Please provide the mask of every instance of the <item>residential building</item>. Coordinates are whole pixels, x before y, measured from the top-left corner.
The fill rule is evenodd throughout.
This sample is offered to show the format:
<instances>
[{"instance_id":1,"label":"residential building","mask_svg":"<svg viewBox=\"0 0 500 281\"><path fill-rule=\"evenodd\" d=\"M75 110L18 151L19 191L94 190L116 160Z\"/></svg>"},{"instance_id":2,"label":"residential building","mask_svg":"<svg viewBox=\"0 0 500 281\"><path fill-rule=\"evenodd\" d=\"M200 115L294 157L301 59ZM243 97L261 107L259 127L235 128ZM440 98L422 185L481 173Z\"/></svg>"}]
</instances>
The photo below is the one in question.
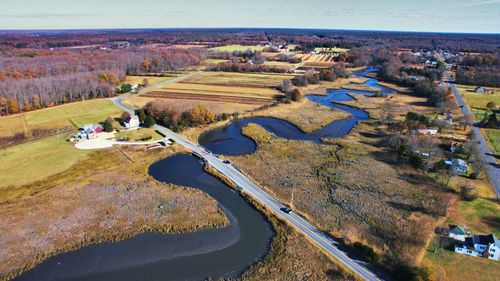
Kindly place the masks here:
<instances>
[{"instance_id":1,"label":"residential building","mask_svg":"<svg viewBox=\"0 0 500 281\"><path fill-rule=\"evenodd\" d=\"M435 135L439 132L438 131L437 129L426 128L428 129L418 129L418 133L420 134L427 135Z\"/></svg>"},{"instance_id":2,"label":"residential building","mask_svg":"<svg viewBox=\"0 0 500 281\"><path fill-rule=\"evenodd\" d=\"M466 237L465 240L456 245L455 246L455 252L458 253L467 255L471 256L475 256L479 257L484 255L487 252L490 245L495 244L495 241L498 241L494 235L490 234L491 235L475 235L471 237ZM493 253L496 253L496 245Z\"/></svg>"},{"instance_id":3,"label":"residential building","mask_svg":"<svg viewBox=\"0 0 500 281\"><path fill-rule=\"evenodd\" d=\"M461 241L465 241L465 240L469 235L470 237L470 233L466 231L464 226L462 226L450 225L449 228L448 236L451 238Z\"/></svg>"},{"instance_id":4,"label":"residential building","mask_svg":"<svg viewBox=\"0 0 500 281\"><path fill-rule=\"evenodd\" d=\"M490 246L488 250L488 258L494 260L498 261L500 258L500 242L494 235L495 243L490 245Z\"/></svg>"},{"instance_id":5,"label":"residential building","mask_svg":"<svg viewBox=\"0 0 500 281\"><path fill-rule=\"evenodd\" d=\"M467 173L468 165L466 161L462 159L456 158L451 158L453 159L444 161L445 164L449 166L454 172L465 174Z\"/></svg>"},{"instance_id":6,"label":"residential building","mask_svg":"<svg viewBox=\"0 0 500 281\"><path fill-rule=\"evenodd\" d=\"M104 128L100 125L88 124L79 128L79 133L78 133L74 136L75 138L84 139L93 139L97 137L97 134L104 132Z\"/></svg>"},{"instance_id":7,"label":"residential building","mask_svg":"<svg viewBox=\"0 0 500 281\"><path fill-rule=\"evenodd\" d=\"M476 93L487 93L487 90L483 87L477 87L475 90Z\"/></svg>"},{"instance_id":8,"label":"residential building","mask_svg":"<svg viewBox=\"0 0 500 281\"><path fill-rule=\"evenodd\" d=\"M132 115L127 118L127 119L124 123L126 128L135 128L139 127L140 123L139 119L137 115Z\"/></svg>"}]
</instances>

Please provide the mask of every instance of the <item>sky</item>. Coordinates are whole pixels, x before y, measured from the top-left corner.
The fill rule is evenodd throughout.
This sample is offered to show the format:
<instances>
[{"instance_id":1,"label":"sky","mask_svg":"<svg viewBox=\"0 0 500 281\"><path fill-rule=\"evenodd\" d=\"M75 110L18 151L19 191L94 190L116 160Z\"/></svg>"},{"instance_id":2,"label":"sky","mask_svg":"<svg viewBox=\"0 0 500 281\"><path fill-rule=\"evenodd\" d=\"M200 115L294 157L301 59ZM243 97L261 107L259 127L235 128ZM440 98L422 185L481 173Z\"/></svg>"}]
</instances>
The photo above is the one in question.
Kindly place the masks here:
<instances>
[{"instance_id":1,"label":"sky","mask_svg":"<svg viewBox=\"0 0 500 281\"><path fill-rule=\"evenodd\" d=\"M0 0L0 29L85 29L108 28L187 28L191 27L204 28L245 27L268 28L298 28L376 30L446 32L500 33L500 0L342 0L173 0L11 0Z\"/></svg>"}]
</instances>

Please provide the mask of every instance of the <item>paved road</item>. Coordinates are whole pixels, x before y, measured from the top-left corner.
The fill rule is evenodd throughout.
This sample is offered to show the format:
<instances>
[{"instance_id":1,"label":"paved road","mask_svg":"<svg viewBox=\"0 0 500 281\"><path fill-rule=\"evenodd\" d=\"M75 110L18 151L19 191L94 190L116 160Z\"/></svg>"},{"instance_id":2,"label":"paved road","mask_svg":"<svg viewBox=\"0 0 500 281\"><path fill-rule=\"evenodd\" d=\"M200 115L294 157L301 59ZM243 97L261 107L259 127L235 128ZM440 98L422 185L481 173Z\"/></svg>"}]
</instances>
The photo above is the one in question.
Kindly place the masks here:
<instances>
[{"instance_id":1,"label":"paved road","mask_svg":"<svg viewBox=\"0 0 500 281\"><path fill-rule=\"evenodd\" d=\"M330 255L343 264L364 280L375 281L384 279L370 267L370 265L360 260L353 258L352 255L344 250L339 243L332 239L294 212L287 214L280 210L284 205L251 181L242 173L232 165L223 163L221 159L208 152L202 147L188 140L168 129L158 124L153 127L168 138L172 139L190 151L199 155L205 159L207 163L231 180L240 187L242 192L248 195L265 206L279 217L294 227L311 241ZM126 96L121 96L113 99L113 102L124 111L134 114L132 110L123 105L120 101ZM184 75L181 79L187 78Z\"/></svg>"},{"instance_id":2,"label":"paved road","mask_svg":"<svg viewBox=\"0 0 500 281\"><path fill-rule=\"evenodd\" d=\"M473 126L472 130L474 131L480 143L478 146L479 153L483 154L488 164L487 168L487 172L490 182L494 188L498 199L500 199L500 168L497 163L494 154L490 150L485 140L478 127ZM458 103L462 110L462 113L466 116L472 116L471 112L467 105L464 103L463 99L455 85L450 77L449 73L446 73L447 79L451 89L453 92Z\"/></svg>"}]
</instances>

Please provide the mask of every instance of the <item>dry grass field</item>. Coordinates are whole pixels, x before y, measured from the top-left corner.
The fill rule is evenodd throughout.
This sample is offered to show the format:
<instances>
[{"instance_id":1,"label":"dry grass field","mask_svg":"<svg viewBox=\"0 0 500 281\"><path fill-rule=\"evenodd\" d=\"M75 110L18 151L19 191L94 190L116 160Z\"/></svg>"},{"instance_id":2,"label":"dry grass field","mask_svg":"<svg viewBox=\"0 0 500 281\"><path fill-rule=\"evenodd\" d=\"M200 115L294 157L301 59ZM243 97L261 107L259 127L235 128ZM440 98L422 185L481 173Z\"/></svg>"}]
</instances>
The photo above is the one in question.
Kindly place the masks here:
<instances>
[{"instance_id":1,"label":"dry grass field","mask_svg":"<svg viewBox=\"0 0 500 281\"><path fill-rule=\"evenodd\" d=\"M51 255L101 241L116 241L146 231L157 231L169 233L177 233L227 225L227 219L219 209L215 200L201 191L157 182L147 175L147 166L160 157L165 157L177 152L177 148L173 147L159 151L147 151L142 148L123 148L121 152L116 149L101 151L99 156L94 157L73 167L72 171L68 171L59 175L58 179L49 179L39 184L42 188L28 196L12 197L8 201L0 203L0 280L4 280L23 270L27 270Z\"/></svg>"},{"instance_id":2,"label":"dry grass field","mask_svg":"<svg viewBox=\"0 0 500 281\"><path fill-rule=\"evenodd\" d=\"M277 138L259 126L251 124L244 128L244 133L256 141L258 145L257 151L252 155L229 158L234 164L280 200L290 205L293 209L307 217L322 229L348 242L360 241L371 246L379 253L398 253L402 260L416 265L420 263L437 222L443 219L450 196L445 190L434 184L431 178L419 171L407 166L395 164L396 156L380 147L379 143L384 135L384 128L378 128L376 121L360 124L346 137L321 145L308 142L287 140ZM433 110L419 103L419 99L411 96L399 95L394 97L380 98L370 98L363 96L349 104L367 108L375 119L381 116L381 107L389 100L396 115L406 113L409 108L421 112ZM297 110L284 111L279 118L293 117Z\"/></svg>"},{"instance_id":3,"label":"dry grass field","mask_svg":"<svg viewBox=\"0 0 500 281\"><path fill-rule=\"evenodd\" d=\"M211 48L208 50L219 52L234 52L239 51L243 52L248 50L255 51L261 51L266 47L264 46L254 46L234 45L226 45L228 46L224 46Z\"/></svg>"},{"instance_id":4,"label":"dry grass field","mask_svg":"<svg viewBox=\"0 0 500 281\"><path fill-rule=\"evenodd\" d=\"M295 56L302 59L302 63L300 64L304 67L321 68L325 68L332 67L334 64L334 60L333 62L334 57L330 55L307 54L306 54L299 54L295 55Z\"/></svg>"},{"instance_id":5,"label":"dry grass field","mask_svg":"<svg viewBox=\"0 0 500 281\"><path fill-rule=\"evenodd\" d=\"M135 85L142 84L143 80L147 79L149 83L149 85L153 85L171 80L183 74L180 72L176 72L174 73L165 74L162 76L127 76L125 82L123 83L129 83L127 84Z\"/></svg>"},{"instance_id":6,"label":"dry grass field","mask_svg":"<svg viewBox=\"0 0 500 281\"><path fill-rule=\"evenodd\" d=\"M365 133L373 129L363 124L344 140L336 140L330 145L320 145L308 142L286 140L277 138L257 125L252 124L244 128L244 133L256 141L258 145L258 151L251 155L231 158L233 163L281 201L287 203L296 211L307 217L322 229L337 237L341 237L348 241L360 241L373 247L380 252L390 251L399 253L402 259L411 263L417 263L435 226L439 214L443 214L446 205L444 199L445 193L419 172L411 168L401 167L390 164L394 157L376 146L379 139Z\"/></svg>"},{"instance_id":7,"label":"dry grass field","mask_svg":"<svg viewBox=\"0 0 500 281\"><path fill-rule=\"evenodd\" d=\"M251 114L251 115L268 116L286 120L300 128L304 132L309 133L320 129L334 121L347 118L351 115L342 111L329 108L310 101L304 98L302 101L289 104L281 104L277 106L268 108Z\"/></svg>"},{"instance_id":8,"label":"dry grass field","mask_svg":"<svg viewBox=\"0 0 500 281\"><path fill-rule=\"evenodd\" d=\"M187 105L195 103L201 103L212 109L217 113L224 112L231 113L244 111L254 109L260 106L272 103L281 94L276 88L281 82L287 79L292 79L294 75L266 73L238 73L216 72L204 72L199 74L178 82L167 85L154 91L127 98L126 103L139 107L155 99L162 99L183 105Z\"/></svg>"},{"instance_id":9,"label":"dry grass field","mask_svg":"<svg viewBox=\"0 0 500 281\"><path fill-rule=\"evenodd\" d=\"M264 260L258 263L245 272L241 277L235 280L248 281L273 280L277 281L300 280L336 281L345 280L356 280L354 276L347 274L342 268L331 261L328 257L315 247L301 235L274 217L271 217L271 222L275 229L276 233L269 253Z\"/></svg>"},{"instance_id":10,"label":"dry grass field","mask_svg":"<svg viewBox=\"0 0 500 281\"><path fill-rule=\"evenodd\" d=\"M283 69L287 71L289 71L298 66L300 64L294 64L286 62L274 61L267 61L263 64L276 68Z\"/></svg>"}]
</instances>

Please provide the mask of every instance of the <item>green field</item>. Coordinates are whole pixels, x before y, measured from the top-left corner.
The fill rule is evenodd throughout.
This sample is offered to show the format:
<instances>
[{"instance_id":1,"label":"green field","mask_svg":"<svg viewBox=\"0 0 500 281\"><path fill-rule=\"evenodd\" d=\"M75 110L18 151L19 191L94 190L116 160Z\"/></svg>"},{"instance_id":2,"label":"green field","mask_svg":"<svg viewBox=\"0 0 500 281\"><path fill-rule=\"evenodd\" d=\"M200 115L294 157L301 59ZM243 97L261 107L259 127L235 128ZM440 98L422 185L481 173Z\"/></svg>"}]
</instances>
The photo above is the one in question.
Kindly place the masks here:
<instances>
[{"instance_id":1,"label":"green field","mask_svg":"<svg viewBox=\"0 0 500 281\"><path fill-rule=\"evenodd\" d=\"M66 170L80 161L87 158L90 152L89 150L79 150L75 149L74 145L66 141L67 134L43 138L38 140L17 145L4 149L0 150L0 157L1 161L0 170L0 190L10 186L20 186L38 181Z\"/></svg>"},{"instance_id":2,"label":"green field","mask_svg":"<svg viewBox=\"0 0 500 281\"><path fill-rule=\"evenodd\" d=\"M500 154L500 130L489 129L485 129L483 132L483 134L487 142L493 153Z\"/></svg>"},{"instance_id":3,"label":"green field","mask_svg":"<svg viewBox=\"0 0 500 281\"><path fill-rule=\"evenodd\" d=\"M253 46L233 45L226 45L228 46L224 46L211 48L208 50L219 52L227 52L244 51L249 50L249 49L253 51L261 51L265 49L265 46Z\"/></svg>"},{"instance_id":4,"label":"green field","mask_svg":"<svg viewBox=\"0 0 500 281\"><path fill-rule=\"evenodd\" d=\"M146 141L160 140L164 138L163 136L157 133L155 129L151 128L139 128L141 129L133 130L121 131L115 134L116 138L125 138L129 140L127 141L142 141L142 139L147 137L151 137L151 139Z\"/></svg>"},{"instance_id":5,"label":"green field","mask_svg":"<svg viewBox=\"0 0 500 281\"><path fill-rule=\"evenodd\" d=\"M89 123L96 123L102 121L107 117L118 117L122 112L109 100L100 100L91 100L83 102L78 102L54 107L0 118L0 136L7 137L20 133L28 134L34 130L42 130L68 127L69 126L74 127Z\"/></svg>"},{"instance_id":6,"label":"green field","mask_svg":"<svg viewBox=\"0 0 500 281\"><path fill-rule=\"evenodd\" d=\"M498 106L500 106L500 89L496 88L486 88L489 90L494 92L493 94L477 93L474 92L475 86L461 85L456 85L462 96L465 101L469 107L476 108L486 108L486 104L492 100Z\"/></svg>"}]
</instances>

